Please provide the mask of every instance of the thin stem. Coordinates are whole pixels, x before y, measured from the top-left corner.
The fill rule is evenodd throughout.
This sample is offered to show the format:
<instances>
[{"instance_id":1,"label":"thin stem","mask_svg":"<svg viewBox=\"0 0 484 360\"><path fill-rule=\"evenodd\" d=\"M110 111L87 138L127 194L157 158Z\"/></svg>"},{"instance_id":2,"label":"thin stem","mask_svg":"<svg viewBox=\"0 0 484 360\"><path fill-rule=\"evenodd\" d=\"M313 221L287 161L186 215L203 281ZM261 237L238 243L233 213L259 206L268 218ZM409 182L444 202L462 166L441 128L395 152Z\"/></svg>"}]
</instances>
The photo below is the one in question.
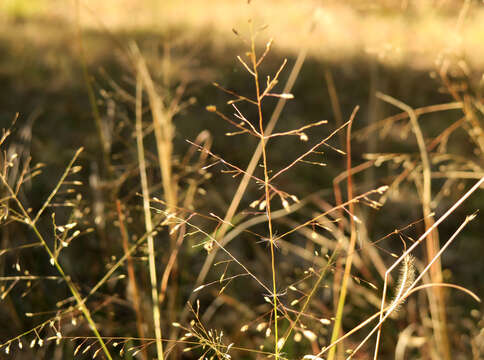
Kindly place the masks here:
<instances>
[{"instance_id":1,"label":"thin stem","mask_svg":"<svg viewBox=\"0 0 484 360\"><path fill-rule=\"evenodd\" d=\"M34 219L32 219L32 225L36 224L38 220L47 207L51 202L55 195L56 195L60 188L63 184L65 179L69 174L72 167L75 162L80 154L83 150L81 146L77 151L71 160L56 186L49 196L43 204L41 208L38 212Z\"/></svg>"},{"instance_id":2,"label":"thin stem","mask_svg":"<svg viewBox=\"0 0 484 360\"><path fill-rule=\"evenodd\" d=\"M380 311L373 315L346 334L330 344L317 354L318 357L332 348L344 339L366 325L378 316L380 317L378 324L376 325L359 345L355 348L347 359L352 358L356 353L368 340L377 330L379 331L383 323L400 304L409 296L416 291L423 288L432 286L451 287L461 290L472 296L475 300L480 302L480 300L475 294L468 290L456 285L439 283L426 284L416 287L417 283L422 279L429 269L455 239L458 235L469 222L473 220L476 214L468 216L440 250L422 271L419 275L406 290L391 303L387 305L385 295L387 287L388 275L401 262L408 257L411 252L424 240L431 230L427 230L412 246L401 255L387 271L385 275L385 281ZM484 178L482 178L443 215L435 222L434 227L438 226L442 222L468 197L484 182Z\"/></svg>"},{"instance_id":3,"label":"thin stem","mask_svg":"<svg viewBox=\"0 0 484 360\"><path fill-rule=\"evenodd\" d=\"M136 320L137 328L140 338L145 338L144 330L143 326L144 322L141 306L138 288L136 282L134 266L132 257L128 255L127 260L127 266L129 286L131 289L133 301L133 306L135 310L136 316ZM129 237L124 221L125 215L123 214L121 201L118 199L116 199L116 208L118 216L119 226L123 244L123 249L126 255L129 249ZM142 341L143 349L141 353L144 360L148 360L148 354L145 345L146 345L145 341Z\"/></svg>"},{"instance_id":4,"label":"thin stem","mask_svg":"<svg viewBox=\"0 0 484 360\"><path fill-rule=\"evenodd\" d=\"M143 204L146 230L149 235L147 237L149 261L149 267L150 277L153 308L153 318L155 330L156 344L158 359L163 360L164 357L162 341L161 320L157 284L155 254L153 238L152 234L153 229L149 199L149 190L146 169L142 130L142 82L141 75L138 73L136 87L136 134L139 166L143 199Z\"/></svg>"},{"instance_id":5,"label":"thin stem","mask_svg":"<svg viewBox=\"0 0 484 360\"><path fill-rule=\"evenodd\" d=\"M348 126L346 141L347 157L347 167L348 177L347 181L348 195L349 206L351 231L350 240L348 247L344 273L342 281L333 330L331 338L331 343L337 340L339 335L343 314L344 307L348 284L350 277L354 251L356 244L356 226L354 218L354 202L351 201L353 198L353 191L351 171L351 130L353 121L359 108L358 106L354 109L350 118L350 122ZM334 359L335 355L336 347L333 347L328 355L328 360Z\"/></svg>"},{"instance_id":6,"label":"thin stem","mask_svg":"<svg viewBox=\"0 0 484 360\"><path fill-rule=\"evenodd\" d=\"M241 201L249 183L250 179L258 164L262 153L261 143L259 143L253 154L248 166L231 202L223 221L230 222L233 218ZM308 47L310 43L306 41L306 45L299 51L297 58L286 83L282 93L290 93L297 79L308 52ZM276 106L265 129L264 133L266 137L272 133L288 99L279 98ZM195 287L199 287L204 281L209 271L216 256L218 249L214 249L207 257L196 280ZM221 245L224 246L234 237L228 237L224 241L224 237L231 226L224 223L216 233L216 237L221 240ZM183 320L188 316L188 308L186 305L180 318ZM189 299L188 303L192 303L197 294L192 294ZM311 24L307 35L312 33L315 25Z\"/></svg>"},{"instance_id":7,"label":"thin stem","mask_svg":"<svg viewBox=\"0 0 484 360\"><path fill-rule=\"evenodd\" d=\"M434 221L431 215L431 170L429 157L423 134L418 122L417 116L412 108L406 104L390 96L381 93L377 93L377 97L395 106L404 111L408 114L417 141L422 163L423 190L422 199L422 205L425 224L426 229L432 228ZM451 359L446 317L445 300L443 289L434 287L433 292L436 298L436 306L431 306L432 317L437 328L435 332L437 343L442 355L447 360ZM436 228L429 235L426 243L427 259L429 262L435 255L439 249L438 233ZM437 259L436 263L430 272L432 281L438 283L442 282L443 277L440 259ZM379 343L380 332L378 332L377 339L377 348ZM377 355L375 351L375 360Z\"/></svg>"},{"instance_id":8,"label":"thin stem","mask_svg":"<svg viewBox=\"0 0 484 360\"><path fill-rule=\"evenodd\" d=\"M251 49L252 71L256 88L257 106L258 110L260 139L263 161L265 198L266 202L266 208L268 224L271 260L273 302L274 322L274 341L275 359L279 360L278 331L277 288L275 262L275 248L272 225L269 184L268 166L267 162L266 145L262 112L262 97L260 92L258 66L255 48L255 41L251 22Z\"/></svg>"},{"instance_id":9,"label":"thin stem","mask_svg":"<svg viewBox=\"0 0 484 360\"><path fill-rule=\"evenodd\" d=\"M337 255L337 251L334 251L331 256L328 260L326 266L322 269L318 278L313 286L304 303L301 309L298 313L295 320L291 324L291 325L284 335L284 340L283 344L280 349L282 349L285 343L291 334L292 331L297 324L300 318L304 313L309 305L310 301L313 297L320 286L327 273L331 268L334 261Z\"/></svg>"},{"instance_id":10,"label":"thin stem","mask_svg":"<svg viewBox=\"0 0 484 360\"><path fill-rule=\"evenodd\" d=\"M75 21L79 51L79 56L84 80L92 113L98 134L103 157L104 164L110 176L112 172L110 157L110 144L104 131L102 121L96 100L94 91L91 82L91 78L87 66L82 36L82 32L80 26L80 8L79 0L76 0L76 21Z\"/></svg>"},{"instance_id":11,"label":"thin stem","mask_svg":"<svg viewBox=\"0 0 484 360\"><path fill-rule=\"evenodd\" d=\"M19 207L24 217L23 222L27 224L33 231L36 236L39 240L49 256L50 260L56 268L59 273L62 277L76 301L81 311L86 319L99 342L106 356L109 360L113 360L99 332L98 331L95 323L91 316L90 312L80 294L76 288L70 277L66 275L62 267L56 257L39 231L36 225L39 216L48 205L57 192L66 177L69 173L75 160L83 149L81 148L76 153L72 159L54 190L39 211L35 219L32 219L19 200L12 189L8 184L4 176L0 176L1 180L12 197Z\"/></svg>"},{"instance_id":12,"label":"thin stem","mask_svg":"<svg viewBox=\"0 0 484 360\"><path fill-rule=\"evenodd\" d=\"M388 278L391 272L402 260L406 256L412 252L414 248L418 246L429 234L429 233L448 217L452 213L476 190L484 183L484 176L468 191L450 208L433 224L431 228L427 229L411 247L386 271L384 279L384 285L382 293L381 308L382 311L383 312L386 300L386 294ZM382 312L380 317L380 322L378 330L377 341L375 348L375 353L379 352L378 351L379 339L379 335L381 331L380 327L384 319ZM433 260L429 262L431 266L433 264ZM433 259L437 259L435 255Z\"/></svg>"}]
</instances>

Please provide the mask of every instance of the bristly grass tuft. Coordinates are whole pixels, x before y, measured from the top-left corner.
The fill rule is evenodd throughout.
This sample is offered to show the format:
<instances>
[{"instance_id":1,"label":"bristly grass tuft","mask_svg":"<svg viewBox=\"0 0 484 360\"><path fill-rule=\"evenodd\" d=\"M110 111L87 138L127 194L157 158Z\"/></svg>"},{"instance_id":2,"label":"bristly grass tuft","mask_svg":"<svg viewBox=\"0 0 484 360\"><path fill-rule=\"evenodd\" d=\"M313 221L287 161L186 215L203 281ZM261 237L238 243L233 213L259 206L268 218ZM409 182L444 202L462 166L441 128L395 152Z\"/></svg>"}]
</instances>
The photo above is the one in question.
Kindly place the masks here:
<instances>
[{"instance_id":1,"label":"bristly grass tuft","mask_svg":"<svg viewBox=\"0 0 484 360\"><path fill-rule=\"evenodd\" d=\"M388 306L391 306L394 312L398 312L407 298L401 296L407 292L407 291L413 283L416 277L415 258L411 255L406 255L404 258L400 267L398 279L394 291L395 293L393 298L390 302Z\"/></svg>"}]
</instances>

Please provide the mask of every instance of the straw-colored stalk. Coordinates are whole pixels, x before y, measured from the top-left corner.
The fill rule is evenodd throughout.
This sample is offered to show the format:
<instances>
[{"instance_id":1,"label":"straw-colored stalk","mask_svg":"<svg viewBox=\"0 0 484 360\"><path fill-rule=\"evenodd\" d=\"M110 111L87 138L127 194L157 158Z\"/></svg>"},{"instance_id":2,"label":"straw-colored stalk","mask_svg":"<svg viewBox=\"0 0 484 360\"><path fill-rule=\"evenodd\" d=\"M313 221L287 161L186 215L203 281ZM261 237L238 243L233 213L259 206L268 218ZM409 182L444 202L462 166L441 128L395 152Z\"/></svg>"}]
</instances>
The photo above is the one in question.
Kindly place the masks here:
<instances>
[{"instance_id":1,"label":"straw-colored stalk","mask_svg":"<svg viewBox=\"0 0 484 360\"><path fill-rule=\"evenodd\" d=\"M438 252L440 247L439 244L437 228L433 227L434 222L431 209L431 173L430 162L424 137L414 110L406 104L390 96L381 93L377 93L377 97L391 104L408 113L411 125L416 138L421 158L423 183L422 190L422 206L425 225L426 230L433 228L434 230L429 233L426 243L427 260L430 262ZM451 358L447 327L445 303L445 294L443 289L437 287L432 289L436 301L430 303L430 308L435 329L436 345L442 357L446 360L450 360ZM438 259L430 270L431 281L435 283L441 283L443 279L440 259ZM377 337L377 343L379 340L379 333Z\"/></svg>"},{"instance_id":2,"label":"straw-colored stalk","mask_svg":"<svg viewBox=\"0 0 484 360\"><path fill-rule=\"evenodd\" d=\"M112 358L106 345L98 330L89 310L76 287L72 281L70 276L66 275L61 265L37 227L37 222L45 210L50 204L52 200L59 191L66 178L69 174L75 162L80 154L83 150L81 147L76 153L66 168L63 174L57 184L33 219L31 217L18 198L16 194L10 186L3 175L0 175L0 179L7 190L11 197L17 204L24 217L23 222L30 227L46 251L49 257L51 262L55 267L65 282L76 301L78 306L89 324L104 353L109 360L113 359Z\"/></svg>"},{"instance_id":3,"label":"straw-colored stalk","mask_svg":"<svg viewBox=\"0 0 484 360\"><path fill-rule=\"evenodd\" d=\"M138 73L136 85L136 134L139 166L143 200L143 205L145 220L145 225L147 233L149 234L147 238L149 262L149 267L150 277L153 308L153 318L155 331L157 354L159 360L163 360L164 358L162 339L161 318L159 303L156 270L154 243L152 234L153 228L150 209L148 179L147 179L142 129L142 82L141 75Z\"/></svg>"},{"instance_id":4,"label":"straw-colored stalk","mask_svg":"<svg viewBox=\"0 0 484 360\"><path fill-rule=\"evenodd\" d=\"M341 287L338 300L334 326L331 338L331 343L335 342L338 338L341 326L346 295L352 267L354 248L355 250L357 235L356 237L355 210L354 202L352 201L353 197L353 192L351 170L351 130L353 122L359 107L356 107L353 111L350 118L350 122L348 126L346 142L347 162L348 179L347 183L349 207L350 219L350 241L347 250L347 255L345 265L345 269L341 283ZM328 355L328 360L334 359L336 352L336 347L333 347Z\"/></svg>"}]
</instances>

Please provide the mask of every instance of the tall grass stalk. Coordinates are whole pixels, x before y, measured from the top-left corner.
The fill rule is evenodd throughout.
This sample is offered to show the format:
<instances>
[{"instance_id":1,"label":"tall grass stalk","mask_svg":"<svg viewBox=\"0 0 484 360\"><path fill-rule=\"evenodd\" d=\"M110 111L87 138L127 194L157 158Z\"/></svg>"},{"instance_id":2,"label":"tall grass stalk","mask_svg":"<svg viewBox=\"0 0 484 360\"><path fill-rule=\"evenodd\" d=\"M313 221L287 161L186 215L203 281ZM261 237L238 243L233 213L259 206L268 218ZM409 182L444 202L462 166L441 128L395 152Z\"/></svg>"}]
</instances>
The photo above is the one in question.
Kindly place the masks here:
<instances>
[{"instance_id":1,"label":"tall grass stalk","mask_svg":"<svg viewBox=\"0 0 484 360\"><path fill-rule=\"evenodd\" d=\"M262 151L264 178L264 186L269 235L271 262L273 299L272 297L274 316L274 341L275 359L279 360L278 315L278 307L277 288L276 277L275 254L275 248L272 225L271 203L271 197L269 191L269 185L268 166L266 150L266 140L264 132L264 127L262 112L262 99L259 84L258 59L256 55L255 46L255 42L253 30L251 22L251 52L250 56L252 61L252 68L256 92L257 106L259 122L260 142Z\"/></svg>"},{"instance_id":2,"label":"tall grass stalk","mask_svg":"<svg viewBox=\"0 0 484 360\"><path fill-rule=\"evenodd\" d=\"M79 50L79 57L84 81L91 109L99 139L100 146L104 164L105 167L108 172L108 175L112 175L112 171L110 155L110 140L109 142L105 131L92 84L92 80L88 70L80 21L80 0L75 0L75 12L76 16L75 21L77 39Z\"/></svg>"},{"instance_id":3,"label":"tall grass stalk","mask_svg":"<svg viewBox=\"0 0 484 360\"><path fill-rule=\"evenodd\" d=\"M58 192L60 188L63 184L67 176L69 175L74 164L83 149L81 147L75 154L62 175L56 186L37 213L33 220L18 198L16 194L8 183L6 178L2 175L0 175L0 179L10 195L11 199L15 202L21 211L24 217L21 221L31 228L35 235L41 243L48 255L50 261L55 267L65 282L76 301L80 309L90 326L105 354L108 359L112 360L110 353L98 330L89 310L86 305L79 292L72 281L70 276L66 275L56 256L52 251L37 227L37 222L44 211L50 204L52 200Z\"/></svg>"},{"instance_id":4,"label":"tall grass stalk","mask_svg":"<svg viewBox=\"0 0 484 360\"><path fill-rule=\"evenodd\" d=\"M335 346L354 333L367 325L377 317L380 317L377 324L350 354L346 359L349 360L362 348L375 332L377 332L377 340L374 355L374 359L378 358L379 339L382 326L384 322L401 304L406 298L416 291L429 287L449 287L458 289L470 295L477 301L481 301L475 294L468 290L457 285L442 283L433 283L427 284L417 287L418 283L441 256L467 224L475 218L475 214L467 217L445 244L429 262L419 275L415 278L411 284L402 286L397 296L389 305L386 300L386 294L388 286L388 281L390 273L401 263L405 261L418 246L426 239L429 234L459 207L473 193L484 183L484 178L482 178L476 183L435 222L432 227L426 230L390 267L385 273L384 286L382 292L381 306L380 311L370 317L358 325L349 332L333 341L315 356L319 357L328 351L332 352Z\"/></svg>"},{"instance_id":5,"label":"tall grass stalk","mask_svg":"<svg viewBox=\"0 0 484 360\"><path fill-rule=\"evenodd\" d=\"M390 96L377 92L376 96L406 112L409 116L411 125L416 138L420 154L422 166L422 176L423 180L422 189L422 203L423 215L426 229L435 228L429 235L426 242L427 261L430 262L438 252L440 247L439 242L438 229L433 227L434 222L431 207L432 196L431 185L431 170L429 157L423 134L414 110L406 104ZM435 306L432 301L430 307L436 330L436 343L441 355L446 360L451 360L451 356L448 335L445 304L445 294L443 289L437 287L432 289L436 300ZM439 283L443 282L442 267L439 257L435 264L431 269L430 273L432 282Z\"/></svg>"},{"instance_id":6,"label":"tall grass stalk","mask_svg":"<svg viewBox=\"0 0 484 360\"><path fill-rule=\"evenodd\" d=\"M145 339L144 322L144 318L141 305L138 286L136 280L135 271L132 257L128 255L127 260L127 267L129 286L133 301L133 305L136 315L136 324L138 333L141 339ZM116 208L118 215L119 226L123 244L123 250L126 255L129 251L129 237L125 223L125 216L123 213L121 201L117 198L116 203ZM148 355L144 340L140 340L143 348L141 354L144 360L148 360Z\"/></svg>"},{"instance_id":7,"label":"tall grass stalk","mask_svg":"<svg viewBox=\"0 0 484 360\"><path fill-rule=\"evenodd\" d=\"M144 59L140 54L138 49L134 43L131 48L134 59L135 59L136 69L141 79L148 96L153 120L153 125L158 153L159 168L160 168L165 199L169 211L174 211L177 205L177 191L175 182L172 173L172 163L173 147L172 142L174 129L173 126L171 116L163 104L163 100L156 89Z\"/></svg>"},{"instance_id":8,"label":"tall grass stalk","mask_svg":"<svg viewBox=\"0 0 484 360\"><path fill-rule=\"evenodd\" d=\"M350 279L351 269L353 261L353 256L356 244L357 234L356 235L355 213L355 209L353 199L353 190L351 170L351 130L353 122L359 107L356 107L353 111L351 115L347 131L346 144L347 168L348 175L347 182L347 192L349 204L350 230L350 241L348 245L345 265L345 269L341 284L340 292L338 300L333 329L331 339L331 343L335 342L339 336L342 321L346 295L347 291L348 283ZM336 346L329 351L328 360L334 359L336 352Z\"/></svg>"},{"instance_id":9,"label":"tall grass stalk","mask_svg":"<svg viewBox=\"0 0 484 360\"><path fill-rule=\"evenodd\" d=\"M153 312L153 317L156 341L156 345L158 360L163 360L164 356L162 340L161 319L158 292L154 243L152 234L153 228L150 206L148 181L146 171L145 156L143 143L142 120L142 81L141 74L138 74L136 84L136 131L137 149L141 184L143 199L143 205L146 231L149 235L147 236L149 263L149 267Z\"/></svg>"},{"instance_id":10,"label":"tall grass stalk","mask_svg":"<svg viewBox=\"0 0 484 360\"><path fill-rule=\"evenodd\" d=\"M462 204L466 199L484 183L484 176L470 189L450 208L435 222L433 223L432 227L428 228L410 248L389 268L385 274L384 283L384 287L382 293L381 309L380 318L380 323L378 328L377 339L375 347L375 353L374 357L376 360L377 356L381 331L380 327L384 319L383 314L383 310L385 306L386 300L386 296L387 284L389 275L394 268L403 260L405 256L409 255L421 242L425 240L430 233ZM442 249L435 254L433 258L429 262L427 268L430 268L439 258L443 251ZM421 279L422 275L420 275L417 280Z\"/></svg>"},{"instance_id":11,"label":"tall grass stalk","mask_svg":"<svg viewBox=\"0 0 484 360\"><path fill-rule=\"evenodd\" d=\"M230 223L234 217L253 174L259 162L262 155L262 143L259 142L256 149L253 154L234 195L226 212L223 223L215 235L220 242L222 246L226 246L233 237L225 238L227 231L231 228ZM296 60L283 89L283 93L291 93L292 90L307 56L309 43L307 42L299 51ZM275 108L264 130L264 134L267 136L271 135L288 100L284 98L279 98ZM207 257L202 267L195 283L194 288L201 286L205 279L214 261L218 249L214 249ZM312 34L316 25L315 20L308 29L308 37ZM180 317L183 321L188 314L188 307L185 307ZM197 294L192 294L189 299L188 303L193 302Z\"/></svg>"}]
</instances>

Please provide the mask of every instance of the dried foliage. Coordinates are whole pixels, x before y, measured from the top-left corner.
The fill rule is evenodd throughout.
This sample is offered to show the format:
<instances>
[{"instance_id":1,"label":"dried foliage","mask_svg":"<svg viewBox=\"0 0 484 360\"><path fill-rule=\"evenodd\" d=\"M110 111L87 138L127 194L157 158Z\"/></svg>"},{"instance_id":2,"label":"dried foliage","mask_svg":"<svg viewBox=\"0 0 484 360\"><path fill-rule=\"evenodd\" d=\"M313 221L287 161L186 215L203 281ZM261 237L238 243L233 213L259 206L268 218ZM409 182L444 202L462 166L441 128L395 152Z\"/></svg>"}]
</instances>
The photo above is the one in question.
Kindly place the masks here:
<instances>
[{"instance_id":1,"label":"dried foliage","mask_svg":"<svg viewBox=\"0 0 484 360\"><path fill-rule=\"evenodd\" d=\"M271 72L272 38L261 51L256 44L269 31L249 20L247 28L233 31L245 52L234 60L247 77L253 92L248 95L221 83L212 83L227 98L226 103L205 105L208 114L228 127L233 149L220 150L207 129L191 140L177 133L177 124L195 101L187 93L187 82L169 80L170 58L165 53L161 74L135 43L118 46L129 81L121 85L107 75L108 87L97 94L83 54L79 55L98 137L99 159L77 150L69 162L40 205L31 205L36 183L46 173L46 164L35 164L17 135L27 130L17 116L1 135L0 186L0 220L2 225L0 299L22 326L17 336L1 339L0 350L8 355L24 353L26 358L114 358L275 359L405 358L406 354L421 354L421 358L452 359L454 342L460 329L450 324L449 309L456 291L480 302L474 290L447 281L440 258L477 213L461 215L465 200L476 196L484 181L482 165L484 106L475 74L458 54L446 53L438 60L436 71L449 102L415 108L387 94L375 93L375 101L381 100L402 112L360 127L358 103L345 122L331 71L325 73L336 121L317 120L289 129L278 122L287 100L296 101L292 90L308 50L303 46L294 65L285 59ZM300 167L325 168L332 160L346 163L344 171L332 179L333 189L302 194L295 175ZM391 209L400 202L414 210L415 217L384 236L373 224L392 222ZM484 342L476 326L467 324L466 342L458 353L481 356ZM374 138L387 144L397 142L408 151L385 151L385 146L357 157L353 146ZM438 124L437 135L428 135L424 117L441 112L459 113L451 124ZM254 149L241 149L249 165L242 164L233 154L243 136ZM239 186L227 202L224 182L228 178ZM278 141L289 144L281 162L272 145ZM464 143L472 149L464 154L454 150ZM391 342L385 334L398 331L398 338ZM101 102L108 104L106 114L98 107ZM437 231L445 223L450 234ZM459 16L466 17L466 5ZM480 317L476 309L471 317Z\"/></svg>"}]
</instances>

